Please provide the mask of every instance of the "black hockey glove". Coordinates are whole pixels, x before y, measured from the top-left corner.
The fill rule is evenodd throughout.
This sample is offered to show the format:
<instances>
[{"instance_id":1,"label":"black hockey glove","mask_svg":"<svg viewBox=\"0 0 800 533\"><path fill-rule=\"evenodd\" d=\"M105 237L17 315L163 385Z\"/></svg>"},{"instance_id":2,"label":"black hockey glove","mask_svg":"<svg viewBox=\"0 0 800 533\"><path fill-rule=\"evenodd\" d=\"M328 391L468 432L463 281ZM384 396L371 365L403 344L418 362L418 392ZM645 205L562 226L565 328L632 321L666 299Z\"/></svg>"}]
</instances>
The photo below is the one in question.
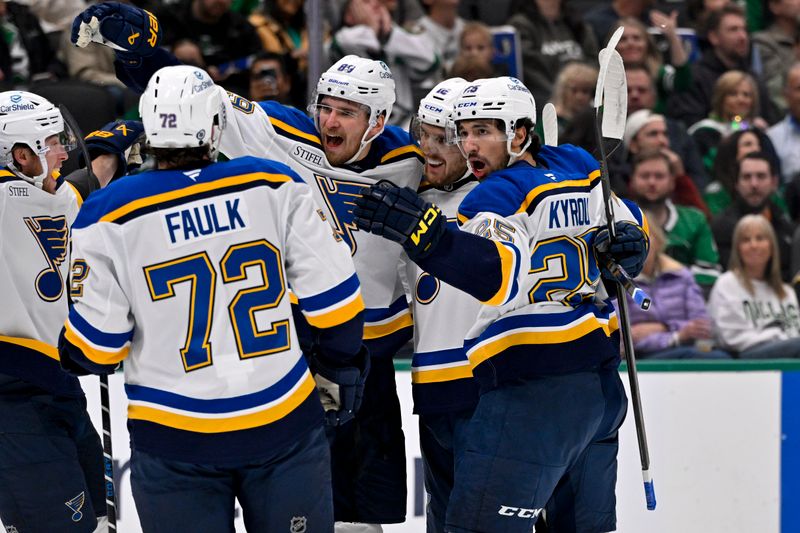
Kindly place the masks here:
<instances>
[{"instance_id":1,"label":"black hockey glove","mask_svg":"<svg viewBox=\"0 0 800 533\"><path fill-rule=\"evenodd\" d=\"M385 179L372 186L361 190L361 196L355 199L354 221L359 228L384 237L399 243L403 246L412 261L425 258L432 252L446 229L446 218L436 205L424 202L410 187L400 188Z\"/></svg>"},{"instance_id":2,"label":"black hockey glove","mask_svg":"<svg viewBox=\"0 0 800 533\"><path fill-rule=\"evenodd\" d=\"M642 270L649 248L649 239L642 229L633 223L619 221L614 224L616 235L612 241L607 229L600 230L595 238L594 245L599 261L602 276L609 281L618 279L609 269L607 265L608 261L612 261L621 267L632 278L637 276Z\"/></svg>"},{"instance_id":3,"label":"black hockey glove","mask_svg":"<svg viewBox=\"0 0 800 533\"><path fill-rule=\"evenodd\" d=\"M89 156L92 160L102 154L113 154L118 157L119 163L114 179L126 174L130 166L131 170L142 163L138 150L134 156L133 151L126 153L137 141L141 141L144 130L142 122L129 120L121 120L108 123L98 130L93 131L84 138ZM82 162L83 155L79 156Z\"/></svg>"},{"instance_id":4,"label":"black hockey glove","mask_svg":"<svg viewBox=\"0 0 800 533\"><path fill-rule=\"evenodd\" d=\"M342 425L352 420L362 404L365 381L370 368L369 352L363 344L357 356L356 366L342 367L333 367L326 363L317 348L312 352L308 358L309 367L314 377L322 405L325 410L326 424L330 426Z\"/></svg>"},{"instance_id":5,"label":"black hockey glove","mask_svg":"<svg viewBox=\"0 0 800 533\"><path fill-rule=\"evenodd\" d=\"M162 35L158 20L153 14L137 7L116 2L105 2L90 6L78 15L73 22L71 32L71 42L80 47L85 47L91 42L101 43L117 51L118 58L131 65L138 65L142 57L148 57L157 51Z\"/></svg>"}]
</instances>

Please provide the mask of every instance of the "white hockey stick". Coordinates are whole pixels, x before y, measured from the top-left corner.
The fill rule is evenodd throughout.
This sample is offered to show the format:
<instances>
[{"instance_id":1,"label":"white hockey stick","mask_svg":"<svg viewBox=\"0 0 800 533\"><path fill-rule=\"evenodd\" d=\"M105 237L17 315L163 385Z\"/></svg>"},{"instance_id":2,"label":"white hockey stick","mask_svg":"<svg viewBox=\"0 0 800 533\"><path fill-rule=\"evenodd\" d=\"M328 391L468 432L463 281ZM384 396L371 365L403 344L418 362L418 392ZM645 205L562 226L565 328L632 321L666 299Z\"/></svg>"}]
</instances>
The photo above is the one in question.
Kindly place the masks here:
<instances>
[{"instance_id":1,"label":"white hockey stick","mask_svg":"<svg viewBox=\"0 0 800 533\"><path fill-rule=\"evenodd\" d=\"M548 146L558 146L558 129L557 116L555 106L551 103L547 103L542 110L542 124L543 128L544 144Z\"/></svg>"},{"instance_id":2,"label":"white hockey stick","mask_svg":"<svg viewBox=\"0 0 800 533\"><path fill-rule=\"evenodd\" d=\"M615 48L624 30L620 27L612 36L607 47L599 53L600 68L595 96L596 120L596 130L601 159L602 188L604 197L608 229L613 240L615 234L613 202L607 167L607 154L605 148L605 139L615 140L614 150L621 142L626 122L627 102L626 81L623 62L621 57ZM647 509L652 511L657 507L653 481L650 471L650 461L640 395L635 356L630 328L629 315L625 293L633 286L633 292L640 291L633 283L624 271L616 265L612 265L612 270L618 279L616 285L620 327L625 349L628 374L642 470ZM641 293L638 298L645 298ZM635 302L637 297L633 295Z\"/></svg>"}]
</instances>

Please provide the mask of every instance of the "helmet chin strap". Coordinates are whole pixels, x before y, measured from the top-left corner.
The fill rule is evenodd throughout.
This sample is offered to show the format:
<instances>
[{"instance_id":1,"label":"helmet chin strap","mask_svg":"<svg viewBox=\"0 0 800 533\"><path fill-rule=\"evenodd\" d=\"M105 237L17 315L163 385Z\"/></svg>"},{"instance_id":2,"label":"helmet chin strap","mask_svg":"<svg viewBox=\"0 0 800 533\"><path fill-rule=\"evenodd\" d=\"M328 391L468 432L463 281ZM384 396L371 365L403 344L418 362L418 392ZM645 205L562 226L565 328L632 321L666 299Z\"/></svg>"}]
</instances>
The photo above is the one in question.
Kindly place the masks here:
<instances>
[{"instance_id":1,"label":"helmet chin strap","mask_svg":"<svg viewBox=\"0 0 800 533\"><path fill-rule=\"evenodd\" d=\"M523 156L530 145L532 141L530 132L528 132L526 143L522 147L519 152L512 152L511 146L514 136L511 134L507 140L507 152L509 156L509 160L507 166L514 164L517 160Z\"/></svg>"},{"instance_id":2,"label":"helmet chin strap","mask_svg":"<svg viewBox=\"0 0 800 533\"><path fill-rule=\"evenodd\" d=\"M358 160L360 155L364 150L365 147L382 133L382 130L378 132L367 140L367 136L369 132L377 123L377 119L373 119L369 121L368 126L364 133L360 142L359 148L353 156L344 163L344 164L348 165L353 163Z\"/></svg>"}]
</instances>

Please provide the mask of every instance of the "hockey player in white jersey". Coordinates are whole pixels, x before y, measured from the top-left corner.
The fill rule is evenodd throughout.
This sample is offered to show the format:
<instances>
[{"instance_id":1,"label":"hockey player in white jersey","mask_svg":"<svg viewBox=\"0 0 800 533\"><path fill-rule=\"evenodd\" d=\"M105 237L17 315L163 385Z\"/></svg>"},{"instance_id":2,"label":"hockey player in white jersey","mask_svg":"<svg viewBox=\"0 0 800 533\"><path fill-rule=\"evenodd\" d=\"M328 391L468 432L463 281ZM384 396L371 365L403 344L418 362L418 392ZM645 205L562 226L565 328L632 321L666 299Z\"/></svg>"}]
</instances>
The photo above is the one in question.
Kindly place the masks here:
<instances>
[{"instance_id":1,"label":"hockey player in white jersey","mask_svg":"<svg viewBox=\"0 0 800 533\"><path fill-rule=\"evenodd\" d=\"M617 320L611 305L597 296L602 273L594 246L609 239L598 163L586 151L572 146L542 147L533 131L536 117L534 100L526 87L514 78L504 77L474 82L465 88L456 104L457 138L474 174L482 181L461 203L458 214L462 232L447 227L440 209L416 196L410 189L373 187L357 200L356 221L359 226L402 243L409 257L431 274L486 303L464 344L482 395L466 431L467 446L458 462L446 519L447 532L530 532L543 510L549 531L605 532L614 530L617 432L626 411L625 393L617 370L620 360ZM646 222L637 206L614 198L617 237L610 243L609 252L631 276L639 273L647 253Z\"/></svg>"},{"instance_id":2,"label":"hockey player in white jersey","mask_svg":"<svg viewBox=\"0 0 800 533\"><path fill-rule=\"evenodd\" d=\"M404 522L407 497L405 452L392 358L410 337L412 322L396 269L402 247L360 230L353 224L352 205L361 188L383 179L416 189L422 176L422 155L407 131L387 125L395 99L393 75L383 62L348 55L332 66L320 78L315 96L310 104L311 118L297 109L271 101L254 103L231 93L226 98L229 126L220 144L220 152L229 158L251 155L267 157L288 164L310 186L320 211L336 233L349 247L362 285L366 309L364 335L372 363L364 394L365 401L354 422L332 429L332 442L335 513L337 521L375 524ZM154 16L130 5L106 2L88 7L73 23L72 42L83 46L94 40L113 45L117 50L117 76L130 87L141 91L155 70L178 62L171 54L157 46L161 28Z\"/></svg>"},{"instance_id":3,"label":"hockey player in white jersey","mask_svg":"<svg viewBox=\"0 0 800 533\"><path fill-rule=\"evenodd\" d=\"M420 446L422 454L427 502L427 532L443 533L446 509L454 477L455 458L463 445L464 432L478 399L478 391L462 341L477 318L481 303L468 294L440 281L406 258L404 253L401 268L414 319L414 353L412 363L412 390L415 413L419 415ZM425 179L419 189L421 198L438 206L446 217L448 225L456 226L458 205L478 183L455 143L446 141L446 126L452 119L454 104L467 82L460 78L453 78L437 84L420 102L417 114L412 121L412 133L418 140L425 157Z\"/></svg>"},{"instance_id":4,"label":"hockey player in white jersey","mask_svg":"<svg viewBox=\"0 0 800 533\"><path fill-rule=\"evenodd\" d=\"M7 531L44 531L89 532L104 526L106 514L103 479L103 460L99 437L86 413L86 399L77 379L61 370L56 346L59 331L68 313L69 229L78 211L80 199L75 191L58 172L77 140L65 124L60 110L42 97L23 91L0 92L0 241L0 290L4 309L0 316L0 520Z\"/></svg>"},{"instance_id":5,"label":"hockey player in white jersey","mask_svg":"<svg viewBox=\"0 0 800 533\"><path fill-rule=\"evenodd\" d=\"M287 531L301 527L311 531L334 531L329 456L319 395L315 394L315 378L329 417L350 418L358 406L369 361L362 339L364 305L348 248L335 239L317 211L310 189L287 165L250 156L214 164L221 138L226 134L226 100L203 70L187 66L173 66L156 71L139 103L148 143L158 169L124 178L89 196L73 226L73 261L84 268L60 344L61 357L96 373L108 373L124 359L131 447L131 487L144 531L185 531L187 517L203 517L191 529L212 532L233 530L234 497L242 504L245 526L252 531ZM290 285L308 322L319 332L315 353L310 357L314 378L299 347L287 289Z\"/></svg>"}]
</instances>

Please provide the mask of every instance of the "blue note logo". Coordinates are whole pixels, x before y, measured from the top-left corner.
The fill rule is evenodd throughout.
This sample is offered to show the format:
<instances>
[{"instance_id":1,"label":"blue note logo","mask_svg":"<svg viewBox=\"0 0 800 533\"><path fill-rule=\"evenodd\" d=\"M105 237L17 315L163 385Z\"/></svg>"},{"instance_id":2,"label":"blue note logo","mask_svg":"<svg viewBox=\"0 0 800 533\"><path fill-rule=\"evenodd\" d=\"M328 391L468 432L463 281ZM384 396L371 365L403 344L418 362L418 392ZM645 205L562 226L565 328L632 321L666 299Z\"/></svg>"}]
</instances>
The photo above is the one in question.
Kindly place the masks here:
<instances>
[{"instance_id":1,"label":"blue note logo","mask_svg":"<svg viewBox=\"0 0 800 533\"><path fill-rule=\"evenodd\" d=\"M357 248L354 232L359 231L353 220L354 217L352 211L355 205L354 201L356 197L360 196L360 192L366 185L361 183L329 178L319 175L315 175L319 188L332 216L331 222L334 227L334 233L349 245L352 255L355 255Z\"/></svg>"},{"instance_id":2,"label":"blue note logo","mask_svg":"<svg viewBox=\"0 0 800 533\"><path fill-rule=\"evenodd\" d=\"M77 522L81 520L83 516L83 514L81 510L85 502L85 494L86 493L82 492L70 500L64 503L73 513L71 518L73 522Z\"/></svg>"},{"instance_id":3,"label":"blue note logo","mask_svg":"<svg viewBox=\"0 0 800 533\"><path fill-rule=\"evenodd\" d=\"M37 217L25 217L24 222L35 238L44 256L48 266L38 274L35 283L35 287L40 297L44 300L50 302L59 300L64 290L64 281L59 268L67 256L68 230L65 216L52 217L48 216L39 216Z\"/></svg>"}]
</instances>

